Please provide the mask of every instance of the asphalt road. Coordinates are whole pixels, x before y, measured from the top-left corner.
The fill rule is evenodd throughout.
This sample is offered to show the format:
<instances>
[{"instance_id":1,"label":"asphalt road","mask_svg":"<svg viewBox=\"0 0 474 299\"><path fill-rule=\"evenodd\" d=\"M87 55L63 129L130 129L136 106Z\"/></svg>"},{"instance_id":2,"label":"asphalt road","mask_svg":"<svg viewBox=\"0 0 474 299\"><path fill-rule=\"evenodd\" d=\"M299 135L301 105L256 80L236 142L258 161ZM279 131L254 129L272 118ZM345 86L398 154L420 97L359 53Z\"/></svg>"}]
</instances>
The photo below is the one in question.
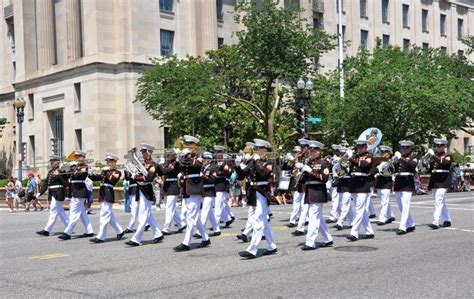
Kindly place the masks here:
<instances>
[{"instance_id":1,"label":"asphalt road","mask_svg":"<svg viewBox=\"0 0 474 299\"><path fill-rule=\"evenodd\" d=\"M453 227L434 231L426 226L432 221L433 196L414 196L411 210L418 229L414 232L403 236L395 236L396 222L386 226L374 226L376 239L347 242L345 236L349 231L337 231L331 227L335 247L306 252L300 250L306 237L291 237L291 229L285 227L292 206L271 206L274 215L271 224L279 251L275 256L261 256L253 260L242 260L237 253L247 247L234 237L244 225L247 211L243 208L234 208L237 221L219 237L213 237L211 247L176 253L171 249L182 241L183 234L168 236L163 243L130 248L124 245L124 241L115 241L113 231L109 228L110 243L92 244L86 239L58 240L56 236L44 237L36 235L35 231L42 229L47 219L48 212L8 213L6 209L0 210L0 298L113 297L197 298L218 297L244 298L348 297L474 297L474 193L448 193L448 205L453 223ZM125 225L130 217L118 208L115 212L121 224ZM165 218L163 211L154 211L155 216L161 226ZM98 232L99 217L96 213L91 218L95 231ZM54 230L60 232L63 228L58 219ZM76 226L76 233L83 233L82 224ZM144 234L144 240L152 240L149 232ZM400 213L392 199L397 219ZM324 211L326 216L331 204L327 204ZM196 240L192 247L196 247L200 240ZM265 241L261 242L261 249L265 248Z\"/></svg>"}]
</instances>

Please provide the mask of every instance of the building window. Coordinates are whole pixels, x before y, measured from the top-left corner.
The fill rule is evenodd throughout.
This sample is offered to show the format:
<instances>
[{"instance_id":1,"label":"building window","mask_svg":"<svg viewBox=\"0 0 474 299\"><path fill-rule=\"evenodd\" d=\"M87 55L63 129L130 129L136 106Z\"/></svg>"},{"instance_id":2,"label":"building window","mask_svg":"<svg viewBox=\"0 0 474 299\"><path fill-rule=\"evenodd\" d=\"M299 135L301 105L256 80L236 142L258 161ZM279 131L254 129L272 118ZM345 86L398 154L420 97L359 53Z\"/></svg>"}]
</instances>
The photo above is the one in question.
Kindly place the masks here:
<instances>
[{"instance_id":1,"label":"building window","mask_svg":"<svg viewBox=\"0 0 474 299\"><path fill-rule=\"evenodd\" d=\"M224 45L224 38L219 37L217 42L218 46L218 50L219 49Z\"/></svg>"},{"instance_id":2,"label":"building window","mask_svg":"<svg viewBox=\"0 0 474 299\"><path fill-rule=\"evenodd\" d=\"M382 22L385 23L389 23L389 0L382 0Z\"/></svg>"},{"instance_id":3,"label":"building window","mask_svg":"<svg viewBox=\"0 0 474 299\"><path fill-rule=\"evenodd\" d=\"M440 35L442 36L446 36L446 15L442 14L440 16Z\"/></svg>"},{"instance_id":4,"label":"building window","mask_svg":"<svg viewBox=\"0 0 474 299\"><path fill-rule=\"evenodd\" d=\"M440 48L443 53L447 53L447 47L441 46Z\"/></svg>"},{"instance_id":5,"label":"building window","mask_svg":"<svg viewBox=\"0 0 474 299\"><path fill-rule=\"evenodd\" d=\"M342 27L342 38L344 42L345 39L345 28L346 28L343 24ZM339 35L339 27L338 25L336 29L337 35Z\"/></svg>"},{"instance_id":6,"label":"building window","mask_svg":"<svg viewBox=\"0 0 474 299\"><path fill-rule=\"evenodd\" d=\"M324 25L323 21L322 16L321 17L313 18L313 28L315 29L324 30Z\"/></svg>"},{"instance_id":7,"label":"building window","mask_svg":"<svg viewBox=\"0 0 474 299\"><path fill-rule=\"evenodd\" d=\"M160 37L161 51L161 55L164 56L168 56L173 55L173 49L174 31L160 30Z\"/></svg>"},{"instance_id":8,"label":"building window","mask_svg":"<svg viewBox=\"0 0 474 299\"><path fill-rule=\"evenodd\" d=\"M367 50L368 46L367 41L368 43L368 31L364 30L361 30L361 34L360 47L366 50Z\"/></svg>"},{"instance_id":9,"label":"building window","mask_svg":"<svg viewBox=\"0 0 474 299\"><path fill-rule=\"evenodd\" d=\"M223 22L224 17L223 12L223 0L216 0L216 6L217 16L217 20Z\"/></svg>"},{"instance_id":10,"label":"building window","mask_svg":"<svg viewBox=\"0 0 474 299\"><path fill-rule=\"evenodd\" d=\"M74 111L80 111L81 109L81 83L74 83Z\"/></svg>"},{"instance_id":11,"label":"building window","mask_svg":"<svg viewBox=\"0 0 474 299\"><path fill-rule=\"evenodd\" d=\"M402 11L403 27L405 28L409 28L409 5L405 4L404 3L402 7Z\"/></svg>"},{"instance_id":12,"label":"building window","mask_svg":"<svg viewBox=\"0 0 474 299\"><path fill-rule=\"evenodd\" d=\"M82 150L83 146L82 148L82 129L76 129L75 132L75 140L76 138L75 143L76 149Z\"/></svg>"},{"instance_id":13,"label":"building window","mask_svg":"<svg viewBox=\"0 0 474 299\"><path fill-rule=\"evenodd\" d=\"M383 48L387 48L389 45L390 39L390 35L384 35L386 34L382 35L382 42Z\"/></svg>"},{"instance_id":14,"label":"building window","mask_svg":"<svg viewBox=\"0 0 474 299\"><path fill-rule=\"evenodd\" d=\"M424 32L428 32L428 10L424 9L422 9L422 31Z\"/></svg>"},{"instance_id":15,"label":"building window","mask_svg":"<svg viewBox=\"0 0 474 299\"><path fill-rule=\"evenodd\" d=\"M33 135L31 136L29 136L29 144L30 142L29 149L29 154L28 152L29 158L29 164L33 166L34 167L36 167L36 161L35 156L36 158L35 143L35 136Z\"/></svg>"},{"instance_id":16,"label":"building window","mask_svg":"<svg viewBox=\"0 0 474 299\"><path fill-rule=\"evenodd\" d=\"M424 49L428 49L429 47L429 43L424 43L426 42L422 43L422 48Z\"/></svg>"},{"instance_id":17,"label":"building window","mask_svg":"<svg viewBox=\"0 0 474 299\"><path fill-rule=\"evenodd\" d=\"M365 0L360 0L360 17L362 18L366 18L367 16L367 1Z\"/></svg>"},{"instance_id":18,"label":"building window","mask_svg":"<svg viewBox=\"0 0 474 299\"><path fill-rule=\"evenodd\" d=\"M470 154L469 145L469 137L464 137L463 140L463 144L464 154Z\"/></svg>"},{"instance_id":19,"label":"building window","mask_svg":"<svg viewBox=\"0 0 474 299\"><path fill-rule=\"evenodd\" d=\"M35 112L34 99L34 95L32 94L28 94L28 100L29 114L28 116L31 121L32 119L33 121Z\"/></svg>"},{"instance_id":20,"label":"building window","mask_svg":"<svg viewBox=\"0 0 474 299\"><path fill-rule=\"evenodd\" d=\"M336 2L336 12L339 13L339 0L335 0ZM343 13L345 12L344 5L344 0L340 0L341 2L342 11Z\"/></svg>"},{"instance_id":21,"label":"building window","mask_svg":"<svg viewBox=\"0 0 474 299\"><path fill-rule=\"evenodd\" d=\"M172 12L173 10L173 0L159 0L159 7L160 11Z\"/></svg>"},{"instance_id":22,"label":"building window","mask_svg":"<svg viewBox=\"0 0 474 299\"><path fill-rule=\"evenodd\" d=\"M403 50L406 52L408 52L410 48L410 39L403 39Z\"/></svg>"},{"instance_id":23,"label":"building window","mask_svg":"<svg viewBox=\"0 0 474 299\"><path fill-rule=\"evenodd\" d=\"M284 0L284 7L287 8L294 8L298 9L300 8L300 4L299 2L301 1L297 0Z\"/></svg>"},{"instance_id":24,"label":"building window","mask_svg":"<svg viewBox=\"0 0 474 299\"><path fill-rule=\"evenodd\" d=\"M461 39L463 36L463 19L458 19L457 24L457 33L458 39Z\"/></svg>"},{"instance_id":25,"label":"building window","mask_svg":"<svg viewBox=\"0 0 474 299\"><path fill-rule=\"evenodd\" d=\"M458 50L457 52L459 56L464 56L464 51L462 50Z\"/></svg>"}]
</instances>

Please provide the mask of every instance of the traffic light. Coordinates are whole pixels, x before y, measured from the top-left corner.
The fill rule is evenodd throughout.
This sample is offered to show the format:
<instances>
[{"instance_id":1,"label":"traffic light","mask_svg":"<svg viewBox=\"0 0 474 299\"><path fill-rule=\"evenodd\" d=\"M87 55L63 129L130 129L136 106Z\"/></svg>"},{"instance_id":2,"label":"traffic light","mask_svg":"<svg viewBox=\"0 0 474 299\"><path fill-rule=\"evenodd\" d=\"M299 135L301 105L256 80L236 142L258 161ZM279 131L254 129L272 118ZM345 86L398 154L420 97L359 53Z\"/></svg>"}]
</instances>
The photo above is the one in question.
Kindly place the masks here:
<instances>
[{"instance_id":1,"label":"traffic light","mask_svg":"<svg viewBox=\"0 0 474 299\"><path fill-rule=\"evenodd\" d=\"M297 124L297 132L304 137L306 137L306 112L304 108L299 108L296 110L297 116L296 114Z\"/></svg>"},{"instance_id":2,"label":"traffic light","mask_svg":"<svg viewBox=\"0 0 474 299\"><path fill-rule=\"evenodd\" d=\"M22 144L22 158L21 156L22 161L26 161L27 157L27 144L28 143L24 142Z\"/></svg>"},{"instance_id":3,"label":"traffic light","mask_svg":"<svg viewBox=\"0 0 474 299\"><path fill-rule=\"evenodd\" d=\"M56 138L51 138L51 151L53 155L58 155L58 139Z\"/></svg>"}]
</instances>

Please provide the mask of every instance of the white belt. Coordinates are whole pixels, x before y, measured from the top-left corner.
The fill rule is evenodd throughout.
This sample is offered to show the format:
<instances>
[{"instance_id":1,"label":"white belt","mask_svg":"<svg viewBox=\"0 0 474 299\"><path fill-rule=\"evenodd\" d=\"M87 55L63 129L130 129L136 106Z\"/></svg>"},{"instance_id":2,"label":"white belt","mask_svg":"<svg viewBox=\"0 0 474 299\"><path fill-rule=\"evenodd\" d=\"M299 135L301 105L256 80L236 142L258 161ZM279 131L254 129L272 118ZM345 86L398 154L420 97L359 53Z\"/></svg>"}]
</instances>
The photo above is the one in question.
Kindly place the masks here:
<instances>
[{"instance_id":1,"label":"white belt","mask_svg":"<svg viewBox=\"0 0 474 299\"><path fill-rule=\"evenodd\" d=\"M128 186L130 188L135 187L138 185L136 184L132 184Z\"/></svg>"},{"instance_id":2,"label":"white belt","mask_svg":"<svg viewBox=\"0 0 474 299\"><path fill-rule=\"evenodd\" d=\"M414 174L410 172L400 172L395 174L397 175L395 176L413 176Z\"/></svg>"},{"instance_id":3,"label":"white belt","mask_svg":"<svg viewBox=\"0 0 474 299\"><path fill-rule=\"evenodd\" d=\"M194 178L201 177L201 175L199 174L191 174L189 175L185 175L184 177L185 179Z\"/></svg>"},{"instance_id":4,"label":"white belt","mask_svg":"<svg viewBox=\"0 0 474 299\"><path fill-rule=\"evenodd\" d=\"M324 184L323 182L317 181L310 181L305 184L309 185Z\"/></svg>"},{"instance_id":5,"label":"white belt","mask_svg":"<svg viewBox=\"0 0 474 299\"><path fill-rule=\"evenodd\" d=\"M206 184L208 185L203 185L204 188L208 188L215 187L215 185L213 184Z\"/></svg>"},{"instance_id":6,"label":"white belt","mask_svg":"<svg viewBox=\"0 0 474 299\"><path fill-rule=\"evenodd\" d=\"M150 185L153 183L151 182L138 182L137 181L138 185L143 186Z\"/></svg>"},{"instance_id":7,"label":"white belt","mask_svg":"<svg viewBox=\"0 0 474 299\"><path fill-rule=\"evenodd\" d=\"M110 187L110 188L114 188L114 186L112 184L104 183L102 184L101 185L101 186Z\"/></svg>"},{"instance_id":8,"label":"white belt","mask_svg":"<svg viewBox=\"0 0 474 299\"><path fill-rule=\"evenodd\" d=\"M353 171L352 176L362 176L366 177L369 175L366 173L358 172L354 172Z\"/></svg>"},{"instance_id":9,"label":"white belt","mask_svg":"<svg viewBox=\"0 0 474 299\"><path fill-rule=\"evenodd\" d=\"M166 178L165 180L166 182L177 181L177 178Z\"/></svg>"},{"instance_id":10,"label":"white belt","mask_svg":"<svg viewBox=\"0 0 474 299\"><path fill-rule=\"evenodd\" d=\"M53 185L48 187L50 188L48 189L53 189L62 188L65 186L61 185Z\"/></svg>"},{"instance_id":11,"label":"white belt","mask_svg":"<svg viewBox=\"0 0 474 299\"><path fill-rule=\"evenodd\" d=\"M439 169L435 169L431 172L436 173L447 173L451 172L449 170Z\"/></svg>"},{"instance_id":12,"label":"white belt","mask_svg":"<svg viewBox=\"0 0 474 299\"><path fill-rule=\"evenodd\" d=\"M252 182L252 185L255 186L264 186L268 185L268 182L264 181L260 181L262 182Z\"/></svg>"},{"instance_id":13,"label":"white belt","mask_svg":"<svg viewBox=\"0 0 474 299\"><path fill-rule=\"evenodd\" d=\"M338 178L350 179L352 177L350 176L342 176Z\"/></svg>"},{"instance_id":14,"label":"white belt","mask_svg":"<svg viewBox=\"0 0 474 299\"><path fill-rule=\"evenodd\" d=\"M84 183L85 185L85 181L83 180L71 180L71 183Z\"/></svg>"}]
</instances>

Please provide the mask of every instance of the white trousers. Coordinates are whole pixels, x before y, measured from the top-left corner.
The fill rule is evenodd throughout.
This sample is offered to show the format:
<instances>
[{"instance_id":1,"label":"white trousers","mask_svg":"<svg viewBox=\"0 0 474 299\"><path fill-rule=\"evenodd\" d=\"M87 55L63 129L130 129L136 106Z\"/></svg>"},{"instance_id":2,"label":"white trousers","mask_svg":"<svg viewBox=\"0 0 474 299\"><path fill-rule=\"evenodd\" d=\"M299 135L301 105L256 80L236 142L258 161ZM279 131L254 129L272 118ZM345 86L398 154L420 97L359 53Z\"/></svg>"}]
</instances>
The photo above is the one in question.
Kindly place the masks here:
<instances>
[{"instance_id":1,"label":"white trousers","mask_svg":"<svg viewBox=\"0 0 474 299\"><path fill-rule=\"evenodd\" d=\"M377 189L377 193L380 200L381 206L380 214L379 217L379 221L382 222L386 222L389 218L394 217L390 202L390 194L391 190L389 189Z\"/></svg>"},{"instance_id":2,"label":"white trousers","mask_svg":"<svg viewBox=\"0 0 474 299\"><path fill-rule=\"evenodd\" d=\"M226 214L227 214L231 217L235 217L234 213L233 213L230 205L229 204L228 198L229 200L230 198L230 194L228 193L229 194L227 198L224 202L224 210Z\"/></svg>"},{"instance_id":3,"label":"white trousers","mask_svg":"<svg viewBox=\"0 0 474 299\"><path fill-rule=\"evenodd\" d=\"M191 242L195 229L197 229L203 241L210 239L206 231L206 230L201 222L200 215L200 206L204 198L195 196L191 196L191 197L183 199L186 206L187 215L186 222L187 226L185 235L182 244L189 246Z\"/></svg>"},{"instance_id":4,"label":"white trousers","mask_svg":"<svg viewBox=\"0 0 474 299\"><path fill-rule=\"evenodd\" d=\"M338 193L339 197L339 201L341 202L341 213L339 218L337 222L338 225L342 226L344 225L344 221L347 220L349 224L350 225L351 225L354 219L354 214L351 205L351 193L349 192L341 192L343 193Z\"/></svg>"},{"instance_id":5,"label":"white trousers","mask_svg":"<svg viewBox=\"0 0 474 299\"><path fill-rule=\"evenodd\" d=\"M77 198L73 197L70 202L69 213L69 221L64 233L71 235L77 223L80 219L85 229L85 233L89 234L93 233L93 229L88 217L84 204L85 198Z\"/></svg>"},{"instance_id":6,"label":"white trousers","mask_svg":"<svg viewBox=\"0 0 474 299\"><path fill-rule=\"evenodd\" d=\"M245 234L248 238L252 232L252 223L251 218L255 211L255 207L249 206L248 211L247 219L245 227L243 232L244 236Z\"/></svg>"},{"instance_id":7,"label":"white trousers","mask_svg":"<svg viewBox=\"0 0 474 299\"><path fill-rule=\"evenodd\" d=\"M308 219L308 215L309 205L307 204L302 203L302 207L301 210L297 227L297 230L303 232L305 231L305 223L306 223ZM303 194L303 203L304 201L304 192Z\"/></svg>"},{"instance_id":8,"label":"white trousers","mask_svg":"<svg viewBox=\"0 0 474 299\"><path fill-rule=\"evenodd\" d=\"M447 189L443 188L436 188L438 189L433 189L433 195L435 198L435 205L433 224L438 225L440 224L440 218L443 222L446 221L451 221L448 210L445 200Z\"/></svg>"},{"instance_id":9,"label":"white trousers","mask_svg":"<svg viewBox=\"0 0 474 299\"><path fill-rule=\"evenodd\" d=\"M154 238L157 238L163 235L159 228L156 220L153 215L151 210L152 208L152 202L147 199L144 194L140 190L139 196L140 196L139 200L138 209L139 210L138 215L138 226L136 231L134 235L130 240L136 243L140 243L141 242L146 225L149 224Z\"/></svg>"},{"instance_id":10,"label":"white trousers","mask_svg":"<svg viewBox=\"0 0 474 299\"><path fill-rule=\"evenodd\" d=\"M219 222L217 222L213 209L213 206L215 202L215 197L213 197L207 196L209 197L204 197L200 216L201 218L201 222L205 229L208 219L210 222L214 232L220 232L220 229Z\"/></svg>"},{"instance_id":11,"label":"white trousers","mask_svg":"<svg viewBox=\"0 0 474 299\"><path fill-rule=\"evenodd\" d=\"M411 191L398 191L400 192L395 192L395 197L399 208L401 213L399 229L405 231L409 227L413 227L414 223L410 213L410 205L411 201L412 193Z\"/></svg>"},{"instance_id":12,"label":"white trousers","mask_svg":"<svg viewBox=\"0 0 474 299\"><path fill-rule=\"evenodd\" d=\"M352 235L358 238L359 236L359 231L362 226L368 235L374 234L369 218L367 206L368 206L369 198L370 193L355 193L351 196L353 196L355 200L356 210L356 214L352 224L351 235Z\"/></svg>"},{"instance_id":13,"label":"white trousers","mask_svg":"<svg viewBox=\"0 0 474 299\"><path fill-rule=\"evenodd\" d=\"M257 254L259 244L263 235L265 235L267 244L267 250L273 250L277 247L273 239L273 235L267 217L268 215L267 198L257 191L256 193L257 199L257 203L255 207L249 207L249 218L253 231L252 238L250 244L247 248L246 251L255 255Z\"/></svg>"},{"instance_id":14,"label":"white trousers","mask_svg":"<svg viewBox=\"0 0 474 299\"><path fill-rule=\"evenodd\" d=\"M178 195L167 195L165 198L165 221L162 232L163 231L164 232L170 233L171 229L171 225L173 220L178 226L178 228L182 228L185 224L176 208L176 204L178 197Z\"/></svg>"},{"instance_id":15,"label":"white trousers","mask_svg":"<svg viewBox=\"0 0 474 299\"><path fill-rule=\"evenodd\" d=\"M369 214L370 215L375 215L376 213L375 207L372 198L373 193L374 195L375 188L371 187L370 190L370 192L368 198L368 203L367 207L366 207Z\"/></svg>"},{"instance_id":16,"label":"white trousers","mask_svg":"<svg viewBox=\"0 0 474 299\"><path fill-rule=\"evenodd\" d=\"M340 202L339 197L336 186L335 187L331 188L330 196L331 194L331 201L332 205L331 209L329 213L329 219L335 221L340 217L341 211L341 200Z\"/></svg>"},{"instance_id":17,"label":"white trousers","mask_svg":"<svg viewBox=\"0 0 474 299\"><path fill-rule=\"evenodd\" d=\"M138 206L138 202L134 199L136 199L136 195L129 195L131 212L131 218L129 223L126 228L132 231L135 225L138 220L138 213L139 211Z\"/></svg>"},{"instance_id":18,"label":"white trousers","mask_svg":"<svg viewBox=\"0 0 474 299\"><path fill-rule=\"evenodd\" d=\"M332 237L329 232L328 228L323 218L323 203L315 203L309 205L309 209L308 213L309 215L309 219L308 230L306 238L306 245L312 247L316 247L316 239L320 230L323 237L324 242L327 243L333 241Z\"/></svg>"},{"instance_id":19,"label":"white trousers","mask_svg":"<svg viewBox=\"0 0 474 299\"><path fill-rule=\"evenodd\" d=\"M65 227L67 227L68 223L68 218L63 208L63 202L59 201L57 201L53 196L50 205L49 216L48 221L44 229L46 231L50 233L59 215L60 220L61 220Z\"/></svg>"},{"instance_id":20,"label":"white trousers","mask_svg":"<svg viewBox=\"0 0 474 299\"><path fill-rule=\"evenodd\" d=\"M229 197L229 193L227 192L216 192L215 205L214 211L215 215L215 219L219 222L221 221L226 222L231 220L231 216L230 215L227 211L225 207L226 201Z\"/></svg>"},{"instance_id":21,"label":"white trousers","mask_svg":"<svg viewBox=\"0 0 474 299\"><path fill-rule=\"evenodd\" d=\"M299 217L302 209L304 194L303 192L301 193L297 191L295 191L293 195L293 208L292 213L291 213L289 222L295 224Z\"/></svg>"},{"instance_id":22,"label":"white trousers","mask_svg":"<svg viewBox=\"0 0 474 299\"><path fill-rule=\"evenodd\" d=\"M114 230L115 230L116 234L119 234L123 232L122 228L117 221L114 214L112 209L113 205L114 204L104 201L103 201L99 203L101 208L100 213L100 223L99 232L97 236L98 239L103 240L106 238L107 227L109 223Z\"/></svg>"}]
</instances>

